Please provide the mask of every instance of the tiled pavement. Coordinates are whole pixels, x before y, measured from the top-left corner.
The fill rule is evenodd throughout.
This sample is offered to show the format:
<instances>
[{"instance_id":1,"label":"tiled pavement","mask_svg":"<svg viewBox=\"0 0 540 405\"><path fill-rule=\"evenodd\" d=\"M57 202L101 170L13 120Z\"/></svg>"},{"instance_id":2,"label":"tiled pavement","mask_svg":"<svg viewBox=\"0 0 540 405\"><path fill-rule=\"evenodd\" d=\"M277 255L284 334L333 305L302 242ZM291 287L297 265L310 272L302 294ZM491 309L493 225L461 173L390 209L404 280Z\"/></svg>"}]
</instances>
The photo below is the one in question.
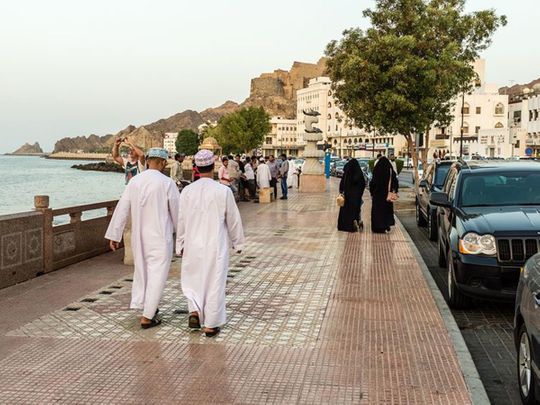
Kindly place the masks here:
<instances>
[{"instance_id":1,"label":"tiled pavement","mask_svg":"<svg viewBox=\"0 0 540 405\"><path fill-rule=\"evenodd\" d=\"M246 203L241 205L248 243L243 256L233 256L227 292L229 321L218 338L208 339L188 330L186 323L186 304L179 291L179 261L174 262L161 307L165 324L152 330L143 331L138 328L136 314L126 309L129 301L130 275L118 275L118 254L103 256L33 281L34 288L26 288L23 301L18 295L25 286L15 286L0 292L0 319L12 313L21 314L21 320L2 321L0 343L9 342L11 346L0 358L0 403L183 403L189 401L208 403L438 403L465 404L470 402L457 358L444 324L405 236L397 228L390 235L372 235L369 230L368 212L363 212L367 230L360 234L345 235L335 230L337 211L332 193L301 196L293 192L289 200L265 205ZM116 278L109 277L100 288L83 288L80 281L93 276L82 270L108 261ZM76 299L62 289L56 290L49 277L55 277L59 284L72 272L80 272L76 290L82 294ZM62 304L46 310L36 305L25 306L38 296L67 297Z\"/></svg>"},{"instance_id":2,"label":"tiled pavement","mask_svg":"<svg viewBox=\"0 0 540 405\"><path fill-rule=\"evenodd\" d=\"M478 301L473 308L465 310L451 310L454 316L473 359L484 385L490 401L494 404L508 405L513 404L521 404L516 377L516 353L513 341L513 323L514 309L513 304L503 303L484 302ZM415 223L414 210L398 212L398 216L417 246L424 260L443 295L447 296L447 271L438 267L438 251L436 243L429 241L425 228L418 228Z\"/></svg>"}]
</instances>

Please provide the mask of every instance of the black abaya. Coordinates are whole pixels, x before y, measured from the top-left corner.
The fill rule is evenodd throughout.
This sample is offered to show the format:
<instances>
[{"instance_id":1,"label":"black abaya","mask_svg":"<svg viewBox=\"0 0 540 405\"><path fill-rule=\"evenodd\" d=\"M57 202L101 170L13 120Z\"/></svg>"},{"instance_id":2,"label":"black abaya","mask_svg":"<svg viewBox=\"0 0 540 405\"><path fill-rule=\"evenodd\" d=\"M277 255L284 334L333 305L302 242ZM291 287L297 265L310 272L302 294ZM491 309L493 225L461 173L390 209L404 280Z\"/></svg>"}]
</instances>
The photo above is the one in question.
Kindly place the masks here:
<instances>
[{"instance_id":1,"label":"black abaya","mask_svg":"<svg viewBox=\"0 0 540 405\"><path fill-rule=\"evenodd\" d=\"M374 168L373 175L370 185L370 192L372 196L371 225L372 231L376 233L382 233L388 231L395 223L393 208L393 203L386 201L389 189L390 177L391 181L390 189L396 193L398 190L398 182L396 173L393 171L391 162L384 156L379 159Z\"/></svg>"},{"instance_id":2,"label":"black abaya","mask_svg":"<svg viewBox=\"0 0 540 405\"><path fill-rule=\"evenodd\" d=\"M357 224L361 222L360 215L363 194L366 186L364 176L360 167L356 159L353 159L344 166L344 173L339 186L340 192L345 196L345 205L340 208L338 220L338 230L348 232L358 232ZM354 221L358 221L359 222L355 225Z\"/></svg>"}]
</instances>

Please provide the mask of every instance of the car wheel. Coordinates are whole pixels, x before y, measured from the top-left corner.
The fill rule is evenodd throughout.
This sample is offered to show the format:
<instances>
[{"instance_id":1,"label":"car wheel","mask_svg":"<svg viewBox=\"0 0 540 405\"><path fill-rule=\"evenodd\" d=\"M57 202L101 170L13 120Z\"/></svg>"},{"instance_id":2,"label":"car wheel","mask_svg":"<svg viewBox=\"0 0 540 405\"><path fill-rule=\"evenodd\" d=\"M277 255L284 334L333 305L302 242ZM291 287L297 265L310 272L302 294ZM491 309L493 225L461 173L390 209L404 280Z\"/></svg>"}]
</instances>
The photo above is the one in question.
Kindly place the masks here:
<instances>
[{"instance_id":1,"label":"car wheel","mask_svg":"<svg viewBox=\"0 0 540 405\"><path fill-rule=\"evenodd\" d=\"M518 384L522 401L525 404L535 404L536 402L535 388L536 384L536 379L535 374L532 368L532 354L530 341L525 324L523 323L519 330L519 340L517 360L517 370Z\"/></svg>"},{"instance_id":2,"label":"car wheel","mask_svg":"<svg viewBox=\"0 0 540 405\"><path fill-rule=\"evenodd\" d=\"M442 244L442 243L439 237L438 240L438 248L439 252L438 257L438 263L439 267L444 268L446 268L447 264L447 262Z\"/></svg>"},{"instance_id":3,"label":"car wheel","mask_svg":"<svg viewBox=\"0 0 540 405\"><path fill-rule=\"evenodd\" d=\"M437 230L436 211L428 210L427 222L428 236L429 240L434 241L436 241L438 235Z\"/></svg>"},{"instance_id":4,"label":"car wheel","mask_svg":"<svg viewBox=\"0 0 540 405\"><path fill-rule=\"evenodd\" d=\"M450 252L448 252L446 260L448 264L448 281L447 279L448 287L448 303L450 308L457 309L465 309L469 307L471 302L470 298L464 295L458 288L455 281L455 275L453 265L453 260Z\"/></svg>"},{"instance_id":5,"label":"car wheel","mask_svg":"<svg viewBox=\"0 0 540 405\"><path fill-rule=\"evenodd\" d=\"M418 200L416 200L415 203L415 210L416 220L417 226L422 227L426 226L426 221L422 214Z\"/></svg>"}]
</instances>

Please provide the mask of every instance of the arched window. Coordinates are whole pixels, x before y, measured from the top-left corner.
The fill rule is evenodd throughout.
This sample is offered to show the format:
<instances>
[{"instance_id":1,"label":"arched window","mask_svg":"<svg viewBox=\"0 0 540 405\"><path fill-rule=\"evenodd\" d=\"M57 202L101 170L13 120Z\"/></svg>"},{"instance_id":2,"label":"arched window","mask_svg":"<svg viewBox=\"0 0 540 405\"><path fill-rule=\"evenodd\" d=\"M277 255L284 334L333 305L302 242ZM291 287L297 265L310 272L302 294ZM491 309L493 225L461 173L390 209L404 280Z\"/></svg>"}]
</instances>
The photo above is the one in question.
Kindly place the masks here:
<instances>
[{"instance_id":1,"label":"arched window","mask_svg":"<svg viewBox=\"0 0 540 405\"><path fill-rule=\"evenodd\" d=\"M334 145L337 145L338 141L336 140L334 140Z\"/></svg>"},{"instance_id":2,"label":"arched window","mask_svg":"<svg viewBox=\"0 0 540 405\"><path fill-rule=\"evenodd\" d=\"M354 140L355 145L357 142L358 144L358 140L356 137Z\"/></svg>"},{"instance_id":3,"label":"arched window","mask_svg":"<svg viewBox=\"0 0 540 405\"><path fill-rule=\"evenodd\" d=\"M330 102L328 102L328 108L331 108L332 107L332 103Z\"/></svg>"},{"instance_id":4,"label":"arched window","mask_svg":"<svg viewBox=\"0 0 540 405\"><path fill-rule=\"evenodd\" d=\"M498 103L495 108L495 114L498 115L503 115L504 113L504 105L502 103Z\"/></svg>"},{"instance_id":5,"label":"arched window","mask_svg":"<svg viewBox=\"0 0 540 405\"><path fill-rule=\"evenodd\" d=\"M470 114L470 105L468 103L464 103L462 108L462 112L465 116L466 115Z\"/></svg>"},{"instance_id":6,"label":"arched window","mask_svg":"<svg viewBox=\"0 0 540 405\"><path fill-rule=\"evenodd\" d=\"M332 96L332 92L330 89L328 92L328 96Z\"/></svg>"},{"instance_id":7,"label":"arched window","mask_svg":"<svg viewBox=\"0 0 540 405\"><path fill-rule=\"evenodd\" d=\"M464 122L463 125L463 134L469 134L469 124L466 122Z\"/></svg>"},{"instance_id":8,"label":"arched window","mask_svg":"<svg viewBox=\"0 0 540 405\"><path fill-rule=\"evenodd\" d=\"M352 141L349 137L348 142L349 145L352 144Z\"/></svg>"},{"instance_id":9,"label":"arched window","mask_svg":"<svg viewBox=\"0 0 540 405\"><path fill-rule=\"evenodd\" d=\"M339 114L337 111L335 114L335 118L338 119L339 119Z\"/></svg>"},{"instance_id":10,"label":"arched window","mask_svg":"<svg viewBox=\"0 0 540 405\"><path fill-rule=\"evenodd\" d=\"M495 128L499 129L504 128L504 125L500 122L498 122L495 126Z\"/></svg>"},{"instance_id":11,"label":"arched window","mask_svg":"<svg viewBox=\"0 0 540 405\"><path fill-rule=\"evenodd\" d=\"M329 114L328 112L327 118L329 121L332 117L330 113Z\"/></svg>"}]
</instances>

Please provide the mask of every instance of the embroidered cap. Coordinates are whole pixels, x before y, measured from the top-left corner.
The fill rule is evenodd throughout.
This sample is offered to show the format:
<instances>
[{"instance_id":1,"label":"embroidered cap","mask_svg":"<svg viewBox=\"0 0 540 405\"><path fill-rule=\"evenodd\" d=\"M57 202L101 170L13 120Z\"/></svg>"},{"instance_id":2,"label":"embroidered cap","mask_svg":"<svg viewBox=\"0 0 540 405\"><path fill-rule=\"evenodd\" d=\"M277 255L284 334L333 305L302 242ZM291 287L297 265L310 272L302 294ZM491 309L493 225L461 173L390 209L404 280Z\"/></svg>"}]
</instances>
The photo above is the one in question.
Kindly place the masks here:
<instances>
[{"instance_id":1,"label":"embroidered cap","mask_svg":"<svg viewBox=\"0 0 540 405\"><path fill-rule=\"evenodd\" d=\"M160 158L166 160L168 159L168 152L166 149L160 148L152 148L148 150L147 154L147 158Z\"/></svg>"},{"instance_id":2,"label":"embroidered cap","mask_svg":"<svg viewBox=\"0 0 540 405\"><path fill-rule=\"evenodd\" d=\"M196 166L200 167L204 167L209 166L215 163L214 154L209 150L203 149L196 153L194 157L195 162Z\"/></svg>"}]
</instances>

